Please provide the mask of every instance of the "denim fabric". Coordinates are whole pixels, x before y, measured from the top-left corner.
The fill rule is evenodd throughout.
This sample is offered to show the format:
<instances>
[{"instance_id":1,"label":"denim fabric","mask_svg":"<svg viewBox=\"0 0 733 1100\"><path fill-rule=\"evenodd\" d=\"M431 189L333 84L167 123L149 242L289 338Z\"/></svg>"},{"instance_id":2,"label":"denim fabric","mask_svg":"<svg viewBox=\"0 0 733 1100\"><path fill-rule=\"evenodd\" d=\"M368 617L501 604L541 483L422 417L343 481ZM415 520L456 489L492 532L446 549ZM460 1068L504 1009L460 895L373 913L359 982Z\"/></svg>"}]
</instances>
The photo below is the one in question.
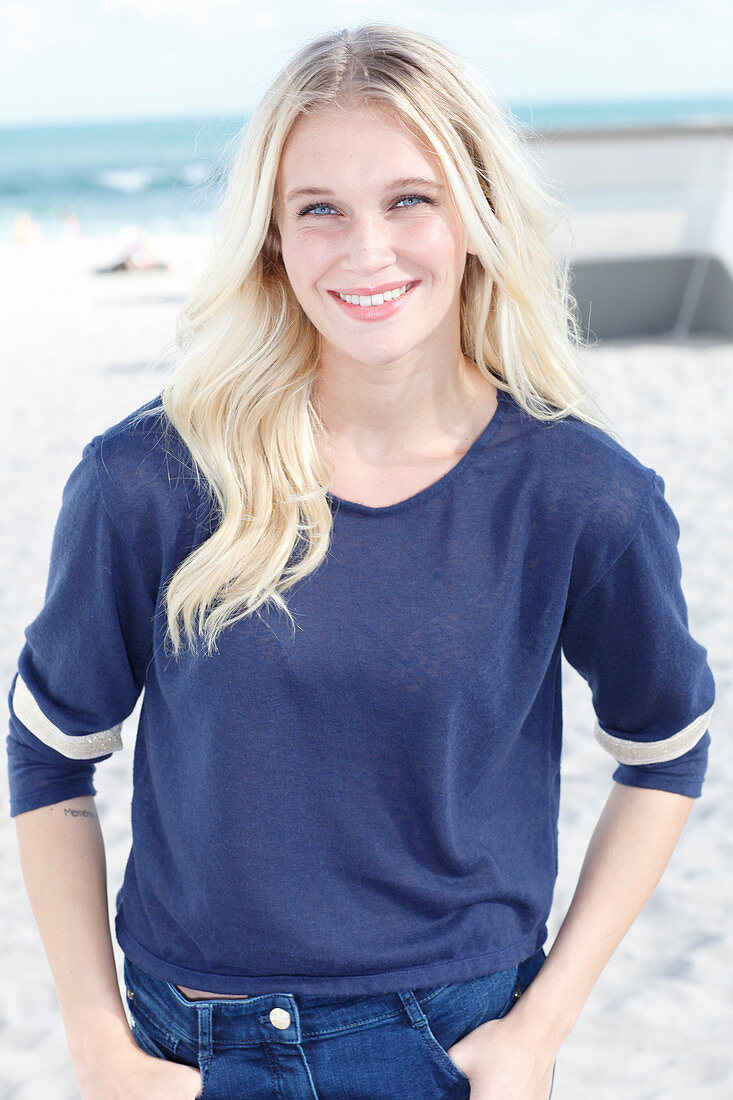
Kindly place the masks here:
<instances>
[{"instance_id":1,"label":"denim fabric","mask_svg":"<svg viewBox=\"0 0 733 1100\"><path fill-rule=\"evenodd\" d=\"M236 999L189 1000L175 985L147 974L125 957L124 975L134 1036L140 1048L153 1056L199 1067L204 1082L201 1100L434 1100L470 1100L470 1082L445 1050L483 1022L504 1016L544 962L542 950L525 963L494 974L448 984L387 993L338 997L277 992Z\"/></svg>"}]
</instances>

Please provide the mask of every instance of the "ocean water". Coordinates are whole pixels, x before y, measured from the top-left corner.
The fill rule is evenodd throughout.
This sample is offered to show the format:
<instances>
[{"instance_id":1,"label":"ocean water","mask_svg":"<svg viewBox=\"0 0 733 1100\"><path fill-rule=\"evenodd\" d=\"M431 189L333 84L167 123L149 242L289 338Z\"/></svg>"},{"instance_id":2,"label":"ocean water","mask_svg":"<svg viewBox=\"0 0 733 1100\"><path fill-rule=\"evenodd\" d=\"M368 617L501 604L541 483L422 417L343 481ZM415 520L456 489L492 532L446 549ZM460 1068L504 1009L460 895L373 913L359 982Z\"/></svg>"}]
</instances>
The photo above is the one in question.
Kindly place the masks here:
<instances>
[{"instance_id":1,"label":"ocean water","mask_svg":"<svg viewBox=\"0 0 733 1100\"><path fill-rule=\"evenodd\" d=\"M644 99L590 102L585 101L511 105L512 114L524 125L540 131L549 130L598 129L620 127L657 126L661 127L682 124L733 123L733 96L720 97L667 99Z\"/></svg>"},{"instance_id":2,"label":"ocean water","mask_svg":"<svg viewBox=\"0 0 733 1100\"><path fill-rule=\"evenodd\" d=\"M0 239L12 239L17 215L24 212L33 217L45 239L59 238L73 231L68 216L72 213L85 236L113 234L130 225L138 225L147 232L208 231L231 149L246 120L240 118L140 120L0 128Z\"/></svg>"},{"instance_id":3,"label":"ocean water","mask_svg":"<svg viewBox=\"0 0 733 1100\"><path fill-rule=\"evenodd\" d=\"M213 213L239 135L246 126L246 116L124 121L6 127L0 129L0 240L12 240L18 215L29 214L45 239L55 239L80 230L86 236L117 233L132 225L151 233L174 231L210 231ZM537 131L648 125L670 125L681 122L733 121L733 97L729 98L595 103L511 104L508 109L519 126Z\"/></svg>"}]
</instances>

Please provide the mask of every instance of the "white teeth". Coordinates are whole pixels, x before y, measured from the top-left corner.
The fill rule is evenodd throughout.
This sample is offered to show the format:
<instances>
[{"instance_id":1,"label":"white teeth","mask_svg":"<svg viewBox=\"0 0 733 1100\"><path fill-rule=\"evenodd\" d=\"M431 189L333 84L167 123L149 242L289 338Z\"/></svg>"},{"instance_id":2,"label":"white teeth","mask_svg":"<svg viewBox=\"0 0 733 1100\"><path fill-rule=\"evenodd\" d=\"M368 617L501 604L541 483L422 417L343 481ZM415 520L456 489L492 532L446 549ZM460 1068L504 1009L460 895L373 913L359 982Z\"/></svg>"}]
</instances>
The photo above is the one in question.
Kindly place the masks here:
<instances>
[{"instance_id":1,"label":"white teeth","mask_svg":"<svg viewBox=\"0 0 733 1100\"><path fill-rule=\"evenodd\" d=\"M412 284L409 283L399 288L370 296L363 296L343 294L339 293L340 298L350 304L357 305L364 307L384 304L384 302L393 300L403 295Z\"/></svg>"}]
</instances>

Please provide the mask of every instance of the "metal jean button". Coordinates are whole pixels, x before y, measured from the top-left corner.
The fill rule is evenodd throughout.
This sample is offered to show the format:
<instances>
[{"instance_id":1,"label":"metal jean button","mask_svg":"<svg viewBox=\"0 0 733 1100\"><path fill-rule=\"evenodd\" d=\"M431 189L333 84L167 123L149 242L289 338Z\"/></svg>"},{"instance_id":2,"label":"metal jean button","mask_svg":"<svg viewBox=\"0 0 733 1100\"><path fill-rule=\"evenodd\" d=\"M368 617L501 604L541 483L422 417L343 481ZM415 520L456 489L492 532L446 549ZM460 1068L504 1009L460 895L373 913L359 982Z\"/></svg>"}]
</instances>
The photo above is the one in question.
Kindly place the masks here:
<instances>
[{"instance_id":1,"label":"metal jean button","mask_svg":"<svg viewBox=\"0 0 733 1100\"><path fill-rule=\"evenodd\" d=\"M291 1020L290 1014L284 1009L276 1007L272 1009L269 1015L270 1022L277 1028L281 1030L287 1029L290 1026Z\"/></svg>"}]
</instances>

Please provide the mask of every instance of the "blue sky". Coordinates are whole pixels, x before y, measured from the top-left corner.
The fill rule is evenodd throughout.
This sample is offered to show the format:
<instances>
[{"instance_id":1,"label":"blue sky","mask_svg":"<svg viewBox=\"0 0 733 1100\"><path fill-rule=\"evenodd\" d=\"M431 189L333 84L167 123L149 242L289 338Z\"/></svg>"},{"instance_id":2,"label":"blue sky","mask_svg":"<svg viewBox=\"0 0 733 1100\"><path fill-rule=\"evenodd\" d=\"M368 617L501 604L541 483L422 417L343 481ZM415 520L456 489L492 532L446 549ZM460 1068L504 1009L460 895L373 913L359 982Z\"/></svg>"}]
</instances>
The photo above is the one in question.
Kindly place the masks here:
<instances>
[{"instance_id":1,"label":"blue sky","mask_svg":"<svg viewBox=\"0 0 733 1100\"><path fill-rule=\"evenodd\" d=\"M396 23L433 35L479 66L500 98L513 102L733 95L733 3L729 0L571 0L408 0L379 0L375 2L279 0L278 4L231 0L0 0L0 124L63 120L234 114L250 111L276 72L301 43L326 30L372 21Z\"/></svg>"}]
</instances>

